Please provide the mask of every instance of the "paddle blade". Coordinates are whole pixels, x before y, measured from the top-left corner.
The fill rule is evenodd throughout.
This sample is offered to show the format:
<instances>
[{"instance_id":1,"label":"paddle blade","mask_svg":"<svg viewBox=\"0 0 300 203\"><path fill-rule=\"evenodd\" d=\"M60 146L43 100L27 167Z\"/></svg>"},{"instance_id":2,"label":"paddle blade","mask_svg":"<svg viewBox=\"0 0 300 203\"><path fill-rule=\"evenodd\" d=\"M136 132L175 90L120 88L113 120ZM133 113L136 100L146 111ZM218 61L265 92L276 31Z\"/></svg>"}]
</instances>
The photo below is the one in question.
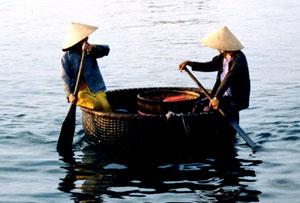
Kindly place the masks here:
<instances>
[{"instance_id":1,"label":"paddle blade","mask_svg":"<svg viewBox=\"0 0 300 203\"><path fill-rule=\"evenodd\" d=\"M250 138L243 129L239 126L237 122L231 119L228 119L231 125L244 140L249 147L251 147L251 149L255 152L257 147L256 145Z\"/></svg>"},{"instance_id":2,"label":"paddle blade","mask_svg":"<svg viewBox=\"0 0 300 203\"><path fill-rule=\"evenodd\" d=\"M57 150L61 152L62 151L68 151L72 149L72 146L75 129L76 115L76 104L71 104L69 111L62 125L60 134L57 145Z\"/></svg>"}]
</instances>

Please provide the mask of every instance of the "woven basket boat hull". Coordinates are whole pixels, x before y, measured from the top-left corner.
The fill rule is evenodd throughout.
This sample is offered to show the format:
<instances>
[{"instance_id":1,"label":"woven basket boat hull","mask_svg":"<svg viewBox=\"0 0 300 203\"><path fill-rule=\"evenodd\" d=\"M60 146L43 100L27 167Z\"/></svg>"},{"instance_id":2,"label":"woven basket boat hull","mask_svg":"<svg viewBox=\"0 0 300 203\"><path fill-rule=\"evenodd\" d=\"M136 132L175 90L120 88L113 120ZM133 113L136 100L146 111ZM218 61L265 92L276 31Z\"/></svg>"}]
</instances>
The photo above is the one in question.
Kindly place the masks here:
<instances>
[{"instance_id":1,"label":"woven basket boat hull","mask_svg":"<svg viewBox=\"0 0 300 203\"><path fill-rule=\"evenodd\" d=\"M203 96L203 95L197 88L171 87L154 87L152 88L142 88L122 89L110 91L107 91L108 99L113 109L125 109L130 113L108 113L90 110L85 108L81 108L82 112L82 123L86 136L95 143L97 143L111 146L116 145L137 145L141 146L146 145L167 145L171 144L180 145L184 143L201 143L205 145L218 139L225 134L228 134L228 126L222 118L216 114L211 112L206 112L194 114L189 113L179 114L175 114L167 119L165 115L139 115L137 107L137 95L145 91L154 90L158 91L167 90L194 91Z\"/></svg>"}]
</instances>

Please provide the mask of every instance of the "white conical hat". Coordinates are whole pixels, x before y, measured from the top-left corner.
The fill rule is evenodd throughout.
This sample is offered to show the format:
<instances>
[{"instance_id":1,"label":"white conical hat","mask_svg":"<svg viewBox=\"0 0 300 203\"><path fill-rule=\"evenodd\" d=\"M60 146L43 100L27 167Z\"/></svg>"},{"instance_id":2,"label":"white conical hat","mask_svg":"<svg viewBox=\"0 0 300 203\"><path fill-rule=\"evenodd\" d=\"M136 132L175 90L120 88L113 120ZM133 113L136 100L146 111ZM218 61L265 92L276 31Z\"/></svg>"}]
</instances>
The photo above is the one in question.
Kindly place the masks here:
<instances>
[{"instance_id":1,"label":"white conical hat","mask_svg":"<svg viewBox=\"0 0 300 203\"><path fill-rule=\"evenodd\" d=\"M217 31L211 34L210 34L202 39L201 42L203 45L208 47L225 51L235 51L240 50L244 48L240 41L236 38L234 34L225 26L222 27L217 30Z\"/></svg>"},{"instance_id":2,"label":"white conical hat","mask_svg":"<svg viewBox=\"0 0 300 203\"><path fill-rule=\"evenodd\" d=\"M63 47L63 49L66 49L71 47L74 45L87 37L96 30L98 29L97 27L79 23L73 22L71 22L68 27L66 35L65 40Z\"/></svg>"}]
</instances>

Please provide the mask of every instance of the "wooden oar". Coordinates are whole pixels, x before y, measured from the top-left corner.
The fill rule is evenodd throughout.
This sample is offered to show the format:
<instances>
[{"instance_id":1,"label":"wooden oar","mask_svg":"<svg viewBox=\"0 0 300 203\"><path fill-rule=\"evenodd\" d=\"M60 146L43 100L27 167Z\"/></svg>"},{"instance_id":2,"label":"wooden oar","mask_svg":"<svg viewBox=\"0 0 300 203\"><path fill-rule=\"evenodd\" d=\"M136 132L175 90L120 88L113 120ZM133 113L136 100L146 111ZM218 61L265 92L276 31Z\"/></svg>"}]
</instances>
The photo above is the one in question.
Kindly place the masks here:
<instances>
[{"instance_id":1,"label":"wooden oar","mask_svg":"<svg viewBox=\"0 0 300 203\"><path fill-rule=\"evenodd\" d=\"M72 150L72 146L75 129L76 119L76 102L79 89L79 85L81 78L85 53L86 52L82 51L82 54L76 82L74 91L73 93L75 97L75 102L71 103L68 114L67 115L62 125L57 145L57 150L60 152L68 152Z\"/></svg>"},{"instance_id":2,"label":"wooden oar","mask_svg":"<svg viewBox=\"0 0 300 203\"><path fill-rule=\"evenodd\" d=\"M239 125L237 122L230 118L226 116L226 115L223 110L219 109L218 110L218 111L222 116L226 118L231 125L238 133L244 140L251 149L255 152L256 150L256 145L245 132ZM211 100L212 98L208 92L202 85L195 77L187 68L183 69L186 71L191 78L203 92L208 99Z\"/></svg>"}]
</instances>

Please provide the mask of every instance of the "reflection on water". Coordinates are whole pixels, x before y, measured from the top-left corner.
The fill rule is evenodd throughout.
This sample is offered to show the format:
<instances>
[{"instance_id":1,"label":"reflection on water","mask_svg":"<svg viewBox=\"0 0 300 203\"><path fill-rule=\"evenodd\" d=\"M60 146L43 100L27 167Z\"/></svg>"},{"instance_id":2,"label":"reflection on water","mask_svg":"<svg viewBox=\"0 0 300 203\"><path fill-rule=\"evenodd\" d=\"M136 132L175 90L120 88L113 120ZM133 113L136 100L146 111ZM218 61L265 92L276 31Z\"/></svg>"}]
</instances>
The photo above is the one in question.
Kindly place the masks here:
<instances>
[{"instance_id":1,"label":"reflection on water","mask_svg":"<svg viewBox=\"0 0 300 203\"><path fill-rule=\"evenodd\" d=\"M66 175L59 184L59 190L69 193L74 201L110 201L126 200L129 202L166 202L170 201L193 202L208 202L225 201L232 202L236 201L253 202L259 201L258 196L261 192L248 187L248 183L256 181L256 173L250 168L261 164L260 160L246 160L237 158L235 147L230 147L232 150L221 150L216 153L210 151L188 150L174 152L174 156L158 158L160 152L155 154L143 151L131 153L132 152L118 152L117 150L105 149L91 145L83 148L81 156L75 157L71 155L62 157L67 166L62 167L66 170Z\"/></svg>"}]
</instances>

